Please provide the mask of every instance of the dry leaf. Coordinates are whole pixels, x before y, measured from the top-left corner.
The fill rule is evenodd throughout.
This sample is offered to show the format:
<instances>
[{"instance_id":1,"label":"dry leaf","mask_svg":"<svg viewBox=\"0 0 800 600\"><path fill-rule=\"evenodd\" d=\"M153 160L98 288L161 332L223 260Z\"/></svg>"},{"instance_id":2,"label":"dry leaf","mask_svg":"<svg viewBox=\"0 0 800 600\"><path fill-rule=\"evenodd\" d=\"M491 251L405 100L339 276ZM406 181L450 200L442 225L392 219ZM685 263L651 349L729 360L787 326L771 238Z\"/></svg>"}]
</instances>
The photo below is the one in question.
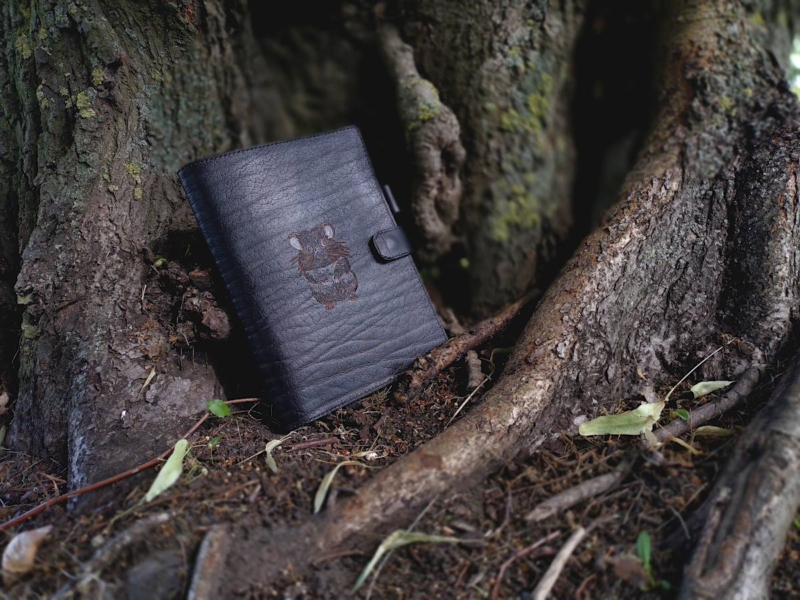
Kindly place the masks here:
<instances>
[{"instance_id":1,"label":"dry leaf","mask_svg":"<svg viewBox=\"0 0 800 600\"><path fill-rule=\"evenodd\" d=\"M13 538L4 551L2 559L2 566L5 582L7 583L26 573L32 569L38 549L50 532L53 526L49 525L44 527L19 533Z\"/></svg>"},{"instance_id":2,"label":"dry leaf","mask_svg":"<svg viewBox=\"0 0 800 600\"><path fill-rule=\"evenodd\" d=\"M188 442L184 439L180 439L176 444L173 451L153 482L144 499L144 502L149 502L173 485L179 478L182 473L183 465L183 460L188 448Z\"/></svg>"},{"instance_id":3,"label":"dry leaf","mask_svg":"<svg viewBox=\"0 0 800 600\"><path fill-rule=\"evenodd\" d=\"M638 435L642 433L651 431L654 424L658 421L665 406L665 401L651 403L645 403L633 410L616 415L610 415L598 417L579 426L579 433L585 437L599 435Z\"/></svg>"},{"instance_id":4,"label":"dry leaf","mask_svg":"<svg viewBox=\"0 0 800 600\"><path fill-rule=\"evenodd\" d=\"M695 399L709 394L735 383L735 381L705 381L696 384L689 389L692 392Z\"/></svg>"}]
</instances>

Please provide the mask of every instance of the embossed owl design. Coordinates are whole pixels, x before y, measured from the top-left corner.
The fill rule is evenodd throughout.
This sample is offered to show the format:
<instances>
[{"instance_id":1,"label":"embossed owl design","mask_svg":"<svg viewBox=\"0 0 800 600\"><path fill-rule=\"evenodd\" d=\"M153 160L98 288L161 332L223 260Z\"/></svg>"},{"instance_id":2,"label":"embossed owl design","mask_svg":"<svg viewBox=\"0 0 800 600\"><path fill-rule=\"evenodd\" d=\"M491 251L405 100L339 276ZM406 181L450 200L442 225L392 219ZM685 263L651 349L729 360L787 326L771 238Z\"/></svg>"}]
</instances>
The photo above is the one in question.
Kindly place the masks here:
<instances>
[{"instance_id":1,"label":"embossed owl design","mask_svg":"<svg viewBox=\"0 0 800 600\"><path fill-rule=\"evenodd\" d=\"M329 311L338 303L347 300L357 300L358 280L350 265L350 252L345 243L334 239L335 231L333 225L325 222L312 229L293 233L289 237L289 244L299 252L291 261L298 266L299 274L305 277L312 296Z\"/></svg>"}]
</instances>

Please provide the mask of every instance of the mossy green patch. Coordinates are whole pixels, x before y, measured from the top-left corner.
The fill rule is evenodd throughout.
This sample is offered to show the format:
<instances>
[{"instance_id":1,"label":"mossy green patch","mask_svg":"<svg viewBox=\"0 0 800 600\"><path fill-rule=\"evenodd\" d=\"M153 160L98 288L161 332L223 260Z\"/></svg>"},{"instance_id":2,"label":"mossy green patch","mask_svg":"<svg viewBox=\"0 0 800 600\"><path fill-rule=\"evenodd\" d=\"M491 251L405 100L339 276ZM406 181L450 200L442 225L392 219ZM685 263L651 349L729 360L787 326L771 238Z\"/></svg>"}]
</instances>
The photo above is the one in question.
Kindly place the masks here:
<instances>
[{"instance_id":1,"label":"mossy green patch","mask_svg":"<svg viewBox=\"0 0 800 600\"><path fill-rule=\"evenodd\" d=\"M16 38L14 43L14 47L17 52L21 55L23 59L28 60L32 55L32 50L29 43L28 38L24 33L20 33Z\"/></svg>"},{"instance_id":2,"label":"mossy green patch","mask_svg":"<svg viewBox=\"0 0 800 600\"><path fill-rule=\"evenodd\" d=\"M133 193L135 199L140 201L143 197L143 190L142 188L138 186L134 188Z\"/></svg>"},{"instance_id":3,"label":"mossy green patch","mask_svg":"<svg viewBox=\"0 0 800 600\"><path fill-rule=\"evenodd\" d=\"M105 74L103 70L99 68L94 68L91 73L92 84L97 87L102 85L105 79Z\"/></svg>"},{"instance_id":4,"label":"mossy green patch","mask_svg":"<svg viewBox=\"0 0 800 600\"><path fill-rule=\"evenodd\" d=\"M765 26L766 22L763 14L759 11L755 11L750 18L752 24L756 26L761 27Z\"/></svg>"}]
</instances>

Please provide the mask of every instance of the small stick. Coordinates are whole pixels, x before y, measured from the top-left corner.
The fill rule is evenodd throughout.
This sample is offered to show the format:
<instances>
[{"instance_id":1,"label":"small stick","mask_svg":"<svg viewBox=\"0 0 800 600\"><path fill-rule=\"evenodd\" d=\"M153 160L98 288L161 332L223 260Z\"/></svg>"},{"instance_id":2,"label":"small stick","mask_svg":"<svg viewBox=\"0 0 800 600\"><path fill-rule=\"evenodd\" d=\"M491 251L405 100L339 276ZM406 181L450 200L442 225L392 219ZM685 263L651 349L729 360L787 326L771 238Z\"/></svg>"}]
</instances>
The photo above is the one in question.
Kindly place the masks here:
<instances>
[{"instance_id":1,"label":"small stick","mask_svg":"<svg viewBox=\"0 0 800 600\"><path fill-rule=\"evenodd\" d=\"M561 531L555 531L545 537L540 539L529 546L517 552L503 563L498 573L497 578L492 589L491 600L496 600L499 598L500 588L506 569L517 560L522 558L528 556L545 544L552 541L561 535Z\"/></svg>"},{"instance_id":2,"label":"small stick","mask_svg":"<svg viewBox=\"0 0 800 600\"><path fill-rule=\"evenodd\" d=\"M710 402L690 412L690 419L687 421L677 418L664 427L655 431L654 434L659 442L664 442L674 437L677 438L703 424L723 414L737 405L754 390L760 378L761 371L756 367L750 367L742 375L732 389L719 399Z\"/></svg>"},{"instance_id":3,"label":"small stick","mask_svg":"<svg viewBox=\"0 0 800 600\"><path fill-rule=\"evenodd\" d=\"M557 494L538 504L525 518L528 522L538 522L548 518L581 502L610 490L627 475L633 465L633 456L628 455L617 467L614 471L590 479Z\"/></svg>"},{"instance_id":4,"label":"small stick","mask_svg":"<svg viewBox=\"0 0 800 600\"><path fill-rule=\"evenodd\" d=\"M298 450L323 446L330 445L334 444L339 441L338 438L333 437L324 438L304 441L286 447L287 450Z\"/></svg>"},{"instance_id":5,"label":"small stick","mask_svg":"<svg viewBox=\"0 0 800 600\"><path fill-rule=\"evenodd\" d=\"M579 527L572 535L558 553L531 595L532 600L545 600L550 593L566 563L573 553L576 548L583 540L586 536L589 530L583 527Z\"/></svg>"},{"instance_id":6,"label":"small stick","mask_svg":"<svg viewBox=\"0 0 800 600\"><path fill-rule=\"evenodd\" d=\"M519 300L511 304L492 317L480 323L472 330L451 338L446 344L431 351L427 356L420 359L403 375L397 390L394 395L395 400L401 403L407 402L418 396L427 382L432 379L440 372L454 363L461 358L469 351L481 345L505 329L522 308L535 297L536 292L531 292Z\"/></svg>"},{"instance_id":7,"label":"small stick","mask_svg":"<svg viewBox=\"0 0 800 600\"><path fill-rule=\"evenodd\" d=\"M0 525L0 531L5 531L56 505L71 499L110 485L149 469L159 464L172 453L174 448L170 447L158 456L127 471L118 474L106 479L87 486L61 495L51 499ZM207 412L179 439L186 439L194 433L207 419L211 413ZM259 402L261 398L244 398L225 401L227 405L232 405L254 402Z\"/></svg>"}]
</instances>

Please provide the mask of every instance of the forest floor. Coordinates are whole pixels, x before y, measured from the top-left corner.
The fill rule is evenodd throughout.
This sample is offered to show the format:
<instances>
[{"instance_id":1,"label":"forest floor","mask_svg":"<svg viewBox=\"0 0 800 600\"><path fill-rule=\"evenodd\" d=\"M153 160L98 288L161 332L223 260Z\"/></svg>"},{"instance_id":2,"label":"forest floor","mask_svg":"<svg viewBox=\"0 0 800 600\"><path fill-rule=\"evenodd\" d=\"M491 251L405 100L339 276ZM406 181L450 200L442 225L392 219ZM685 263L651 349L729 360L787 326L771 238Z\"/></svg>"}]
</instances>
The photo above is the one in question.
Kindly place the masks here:
<instances>
[{"instance_id":1,"label":"forest floor","mask_svg":"<svg viewBox=\"0 0 800 600\"><path fill-rule=\"evenodd\" d=\"M556 432L546 446L505 466L482 484L453 497L432 502L414 525L415 532L460 538L461 544L417 544L396 550L375 577L370 577L356 596L378 598L527 598L575 528L593 526L567 563L553 589L552 598L669 598L675 596L688 550L686 542L692 514L702 504L739 433L766 398L780 372L773 372L746 404L710 424L729 430L731 436L697 437L691 441L694 452L672 442L656 453L643 450L639 438L616 437L572 438ZM212 525L229 522L252 527L289 525L311 518L315 495L325 475L345 459L363 464L341 467L331 487L327 506L353 493L371 473L405 455L441 431L466 400L465 374L459 365L443 372L418 399L402 405L392 401L385 390L291 433L272 453L278 471L274 474L266 463L265 443L281 437L271 431L255 411L237 405L229 418L210 417L190 438L182 479L147 505L141 502L156 474L153 469L123 482L93 511L75 515L62 504L40 514L12 532L52 524L51 536L40 547L34 569L0 589L0 598L42 598L74 585L81 566L118 534L154 514L171 513L166 522L133 539L91 579L98 597L141 599L184 597L191 579L199 544ZM66 490L58 469L31 457L6 450L0 456L0 521L4 521ZM295 580L290 571L270 589L241 589L241 598L345 598L371 556L355 554L335 557L315 557L318 567L313 579ZM612 489L536 523L525 518L539 503L568 488L613 470L630 456L635 457L629 473ZM800 597L800 530L793 528L772 582L774 597ZM486 372L500 373L505 352L491 351L513 345L513 329L479 350ZM646 576L638 559L637 540L646 531L652 540L652 579ZM693 408L715 396L693 401L688 382L674 394L669 410ZM141 456L143 463L167 448L147 448ZM281 552L281 547L264 548L263 561ZM478 393L459 413L458 419L481 397ZM637 403L620 401L617 411L634 408ZM153 310L158 313L159 301L154 295ZM547 539L527 554L527 547ZM205 360L201 352L193 360Z\"/></svg>"}]
</instances>

